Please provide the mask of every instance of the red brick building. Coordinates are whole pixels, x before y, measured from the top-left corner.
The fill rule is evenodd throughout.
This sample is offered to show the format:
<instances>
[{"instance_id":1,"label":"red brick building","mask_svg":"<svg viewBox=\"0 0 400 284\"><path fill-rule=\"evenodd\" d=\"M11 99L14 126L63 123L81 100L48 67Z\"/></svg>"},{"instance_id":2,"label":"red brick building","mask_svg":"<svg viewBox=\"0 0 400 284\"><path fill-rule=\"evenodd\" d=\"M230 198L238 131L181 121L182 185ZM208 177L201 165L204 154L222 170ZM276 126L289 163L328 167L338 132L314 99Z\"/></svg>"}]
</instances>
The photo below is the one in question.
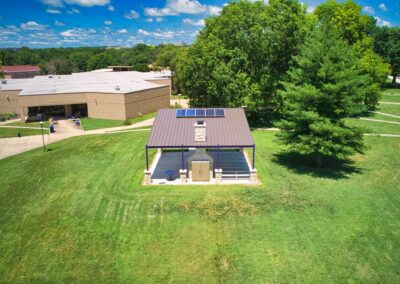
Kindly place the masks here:
<instances>
[{"instance_id":1,"label":"red brick building","mask_svg":"<svg viewBox=\"0 0 400 284\"><path fill-rule=\"evenodd\" d=\"M26 65L17 65L15 66L3 66L0 68L0 72L3 73L5 79L11 79L28 78L32 78L40 74L40 69L38 66Z\"/></svg>"}]
</instances>

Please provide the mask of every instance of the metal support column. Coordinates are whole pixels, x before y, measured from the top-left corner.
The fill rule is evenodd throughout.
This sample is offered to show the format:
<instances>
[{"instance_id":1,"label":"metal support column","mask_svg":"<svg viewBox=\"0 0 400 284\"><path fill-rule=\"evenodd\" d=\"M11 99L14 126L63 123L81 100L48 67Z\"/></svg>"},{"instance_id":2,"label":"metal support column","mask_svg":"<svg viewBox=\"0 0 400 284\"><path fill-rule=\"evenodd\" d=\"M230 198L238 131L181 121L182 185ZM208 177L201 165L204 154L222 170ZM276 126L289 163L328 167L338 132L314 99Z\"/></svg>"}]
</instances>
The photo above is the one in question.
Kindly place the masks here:
<instances>
[{"instance_id":1,"label":"metal support column","mask_svg":"<svg viewBox=\"0 0 400 284\"><path fill-rule=\"evenodd\" d=\"M255 144L253 144L252 159L252 168L255 169Z\"/></svg>"},{"instance_id":2,"label":"metal support column","mask_svg":"<svg viewBox=\"0 0 400 284\"><path fill-rule=\"evenodd\" d=\"M184 149L182 144L181 146L181 168L183 171L184 167Z\"/></svg>"},{"instance_id":3,"label":"metal support column","mask_svg":"<svg viewBox=\"0 0 400 284\"><path fill-rule=\"evenodd\" d=\"M217 145L217 158L216 165L216 169L219 169L220 163L220 145Z\"/></svg>"},{"instance_id":4,"label":"metal support column","mask_svg":"<svg viewBox=\"0 0 400 284\"><path fill-rule=\"evenodd\" d=\"M148 153L148 148L146 143L145 147L146 153L146 170L148 171L149 170L149 166Z\"/></svg>"}]
</instances>

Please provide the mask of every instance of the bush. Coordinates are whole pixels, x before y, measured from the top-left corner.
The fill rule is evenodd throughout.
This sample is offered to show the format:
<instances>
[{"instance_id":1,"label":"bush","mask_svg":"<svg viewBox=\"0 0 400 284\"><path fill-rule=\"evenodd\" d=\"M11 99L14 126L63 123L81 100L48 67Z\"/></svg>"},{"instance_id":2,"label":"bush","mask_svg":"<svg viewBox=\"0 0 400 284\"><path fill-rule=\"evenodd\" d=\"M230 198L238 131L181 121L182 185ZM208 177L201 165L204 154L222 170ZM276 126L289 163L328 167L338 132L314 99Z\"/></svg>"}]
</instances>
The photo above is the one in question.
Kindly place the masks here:
<instances>
[{"instance_id":1,"label":"bush","mask_svg":"<svg viewBox=\"0 0 400 284\"><path fill-rule=\"evenodd\" d=\"M131 122L129 120L125 120L123 123L123 125L131 125Z\"/></svg>"},{"instance_id":2,"label":"bush","mask_svg":"<svg viewBox=\"0 0 400 284\"><path fill-rule=\"evenodd\" d=\"M0 114L0 121L7 121L7 120L16 118L19 116L15 113L3 113L5 114Z\"/></svg>"}]
</instances>

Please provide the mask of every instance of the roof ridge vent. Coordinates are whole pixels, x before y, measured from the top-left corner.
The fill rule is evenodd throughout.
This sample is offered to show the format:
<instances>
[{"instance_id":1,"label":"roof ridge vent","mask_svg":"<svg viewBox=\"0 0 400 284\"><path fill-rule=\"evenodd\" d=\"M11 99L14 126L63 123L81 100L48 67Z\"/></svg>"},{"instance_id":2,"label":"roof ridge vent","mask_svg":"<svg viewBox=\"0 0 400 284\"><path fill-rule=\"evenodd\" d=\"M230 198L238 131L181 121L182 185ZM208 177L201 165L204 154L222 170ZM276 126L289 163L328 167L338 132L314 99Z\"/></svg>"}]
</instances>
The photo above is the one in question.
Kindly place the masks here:
<instances>
[{"instance_id":1,"label":"roof ridge vent","mask_svg":"<svg viewBox=\"0 0 400 284\"><path fill-rule=\"evenodd\" d=\"M116 91L120 91L120 86L116 86L115 89Z\"/></svg>"}]
</instances>

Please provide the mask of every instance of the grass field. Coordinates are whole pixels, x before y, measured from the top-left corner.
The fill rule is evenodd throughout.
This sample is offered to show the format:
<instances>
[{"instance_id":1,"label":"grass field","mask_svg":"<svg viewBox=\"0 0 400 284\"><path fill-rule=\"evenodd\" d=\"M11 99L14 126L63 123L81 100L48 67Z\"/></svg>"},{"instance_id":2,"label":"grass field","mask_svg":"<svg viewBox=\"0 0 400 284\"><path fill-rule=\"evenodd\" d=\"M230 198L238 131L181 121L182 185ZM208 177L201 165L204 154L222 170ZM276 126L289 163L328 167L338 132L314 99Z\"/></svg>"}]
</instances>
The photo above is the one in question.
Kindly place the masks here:
<instances>
[{"instance_id":1,"label":"grass field","mask_svg":"<svg viewBox=\"0 0 400 284\"><path fill-rule=\"evenodd\" d=\"M40 135L42 130L38 129L17 128L4 128L0 127L0 138L17 137L18 131L22 137L26 136L35 135ZM40 123L31 123L15 122L11 122L13 123L8 123L3 126L14 126L33 127L40 127ZM47 134L49 133L49 128L48 130L49 125L46 121L43 127L44 129L44 133Z\"/></svg>"},{"instance_id":2,"label":"grass field","mask_svg":"<svg viewBox=\"0 0 400 284\"><path fill-rule=\"evenodd\" d=\"M337 282L397 283L400 276L400 172L400 138L365 137L368 147L366 154L353 156L348 164L332 160L325 168L315 169L310 159L284 152L285 148L278 144L274 133L256 130L253 134L257 144L257 165L263 184L257 187L231 186L176 186L144 187L140 185L144 167L144 145L149 132L136 132L98 136L82 136L52 144L51 151L44 153L39 149L0 161L0 282L10 283L33 282L127 283L194 282L212 283L285 282L321 283Z\"/></svg>"},{"instance_id":3,"label":"grass field","mask_svg":"<svg viewBox=\"0 0 400 284\"><path fill-rule=\"evenodd\" d=\"M393 102L399 102L400 104L400 89L387 89L382 92L382 101Z\"/></svg>"},{"instance_id":4,"label":"grass field","mask_svg":"<svg viewBox=\"0 0 400 284\"><path fill-rule=\"evenodd\" d=\"M81 118L81 122L84 130L92 130L104 128L109 128L114 127L123 126L127 125L126 122L129 122L129 124L133 124L136 123L155 117L156 113L151 113L143 115L142 116L130 119L126 121L120 120L99 119L87 118Z\"/></svg>"}]
</instances>

